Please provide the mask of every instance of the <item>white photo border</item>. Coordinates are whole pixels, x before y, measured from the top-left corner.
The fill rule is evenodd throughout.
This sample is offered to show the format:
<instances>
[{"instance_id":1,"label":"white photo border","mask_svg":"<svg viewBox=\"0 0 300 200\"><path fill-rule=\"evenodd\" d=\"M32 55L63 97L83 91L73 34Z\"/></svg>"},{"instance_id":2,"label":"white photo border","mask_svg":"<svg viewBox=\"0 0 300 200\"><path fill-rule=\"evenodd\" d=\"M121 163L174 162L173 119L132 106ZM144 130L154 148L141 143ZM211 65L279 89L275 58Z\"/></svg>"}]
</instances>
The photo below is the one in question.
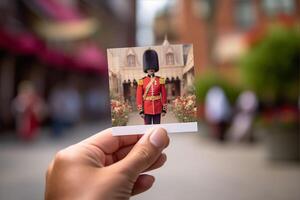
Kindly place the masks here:
<instances>
[{"instance_id":1,"label":"white photo border","mask_svg":"<svg viewBox=\"0 0 300 200\"><path fill-rule=\"evenodd\" d=\"M122 126L118 126L112 127L112 135L115 136L133 135L144 134L147 130L152 128L159 127L166 129L167 132L169 133L173 133L192 132L198 132L198 123L196 122L183 122L181 123L167 123L161 124L141 125L136 125Z\"/></svg>"}]
</instances>

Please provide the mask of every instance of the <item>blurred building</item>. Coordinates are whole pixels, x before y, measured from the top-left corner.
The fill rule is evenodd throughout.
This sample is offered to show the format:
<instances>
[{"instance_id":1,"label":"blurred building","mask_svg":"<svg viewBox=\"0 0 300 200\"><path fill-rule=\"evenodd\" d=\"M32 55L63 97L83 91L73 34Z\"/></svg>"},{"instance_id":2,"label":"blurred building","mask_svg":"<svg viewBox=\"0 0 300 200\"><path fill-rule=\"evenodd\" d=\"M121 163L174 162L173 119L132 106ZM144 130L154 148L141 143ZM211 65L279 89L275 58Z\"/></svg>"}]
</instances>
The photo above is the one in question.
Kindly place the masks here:
<instances>
[{"instance_id":1,"label":"blurred building","mask_svg":"<svg viewBox=\"0 0 300 200\"><path fill-rule=\"evenodd\" d=\"M172 6L157 15L154 27L156 42L159 43L163 40L164 33L170 35L170 41L177 43L192 43L194 46L194 51L195 67L196 71L201 71L211 67L215 67L225 75L231 77L237 74L234 67L232 67L242 53L246 50L248 45L254 40L260 37L267 25L276 21L288 24L291 23L299 23L300 19L300 2L297 0L224 0L220 1L216 0L177 0L175 6Z\"/></svg>"},{"instance_id":2,"label":"blurred building","mask_svg":"<svg viewBox=\"0 0 300 200\"><path fill-rule=\"evenodd\" d=\"M33 82L39 93L46 101L53 87L64 82L71 82L79 90L82 95L90 87L98 87L99 91L107 91L106 85L102 82L106 80L107 74L107 66L106 57L104 49L108 47L131 46L135 46L135 1L133 0L123 3L117 0L108 1L100 0L2 0L0 4L0 108L0 130L12 126L13 118L11 111L11 101L16 95L18 86L24 79Z\"/></svg>"}]
</instances>

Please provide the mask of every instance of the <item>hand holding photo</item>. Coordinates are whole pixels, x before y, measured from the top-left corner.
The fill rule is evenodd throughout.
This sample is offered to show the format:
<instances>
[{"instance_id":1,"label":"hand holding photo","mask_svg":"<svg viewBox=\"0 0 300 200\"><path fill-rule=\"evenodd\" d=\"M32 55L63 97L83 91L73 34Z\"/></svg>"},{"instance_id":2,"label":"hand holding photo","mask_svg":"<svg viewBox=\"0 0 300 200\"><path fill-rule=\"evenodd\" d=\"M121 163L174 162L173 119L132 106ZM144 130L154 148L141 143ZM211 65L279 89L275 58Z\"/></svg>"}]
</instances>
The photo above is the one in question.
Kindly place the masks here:
<instances>
[{"instance_id":1,"label":"hand holding photo","mask_svg":"<svg viewBox=\"0 0 300 200\"><path fill-rule=\"evenodd\" d=\"M158 126L166 129L169 133L182 132L193 132L197 131L196 113L197 113L193 83L195 74L193 56L193 47L189 44L182 44L172 45L165 41L163 45L158 46L140 47L116 48L107 50L109 71L109 83L111 103L112 131L113 135L144 134L147 129L151 127Z\"/></svg>"}]
</instances>

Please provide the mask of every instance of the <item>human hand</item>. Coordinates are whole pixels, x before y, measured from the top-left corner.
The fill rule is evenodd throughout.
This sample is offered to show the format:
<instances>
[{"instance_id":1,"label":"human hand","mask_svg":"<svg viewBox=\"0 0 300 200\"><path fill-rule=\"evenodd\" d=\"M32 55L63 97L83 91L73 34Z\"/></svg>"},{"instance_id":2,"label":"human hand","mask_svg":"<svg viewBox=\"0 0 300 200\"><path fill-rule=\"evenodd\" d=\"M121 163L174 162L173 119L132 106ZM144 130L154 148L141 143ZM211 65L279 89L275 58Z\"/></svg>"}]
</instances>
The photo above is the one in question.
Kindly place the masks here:
<instances>
[{"instance_id":1,"label":"human hand","mask_svg":"<svg viewBox=\"0 0 300 200\"><path fill-rule=\"evenodd\" d=\"M160 114L164 117L166 114L167 113L163 112Z\"/></svg>"},{"instance_id":2,"label":"human hand","mask_svg":"<svg viewBox=\"0 0 300 200\"><path fill-rule=\"evenodd\" d=\"M161 128L148 130L144 136L119 136L121 137L112 136L111 129L105 130L81 142L58 152L49 166L46 177L45 200L60 199L78 199L83 200L87 199L91 200L95 199L100 200L122 200L128 199L133 195L141 193L151 188L154 181L154 177L143 173L160 167L166 162L166 155L162 153L163 149L167 147L169 143L169 138L166 131Z\"/></svg>"},{"instance_id":3,"label":"human hand","mask_svg":"<svg viewBox=\"0 0 300 200\"><path fill-rule=\"evenodd\" d=\"M145 116L143 113L139 115L142 117L143 119Z\"/></svg>"}]
</instances>

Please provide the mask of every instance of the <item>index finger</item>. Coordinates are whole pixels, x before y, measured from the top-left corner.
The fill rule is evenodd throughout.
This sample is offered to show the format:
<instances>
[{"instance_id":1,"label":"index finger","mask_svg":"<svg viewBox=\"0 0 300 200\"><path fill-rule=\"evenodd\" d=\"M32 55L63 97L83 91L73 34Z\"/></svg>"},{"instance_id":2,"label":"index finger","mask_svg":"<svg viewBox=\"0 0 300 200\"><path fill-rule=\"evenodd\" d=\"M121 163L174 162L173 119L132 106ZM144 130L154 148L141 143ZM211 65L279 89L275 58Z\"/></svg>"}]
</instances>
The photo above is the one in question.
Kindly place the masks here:
<instances>
[{"instance_id":1,"label":"index finger","mask_svg":"<svg viewBox=\"0 0 300 200\"><path fill-rule=\"evenodd\" d=\"M113 136L112 133L112 129L110 128L105 130L104 130L88 138L81 142L88 144L93 145L97 147L107 154L111 154L115 152L121 148L124 147L135 144L139 139L140 139L141 135L137 135L117 136Z\"/></svg>"}]
</instances>

